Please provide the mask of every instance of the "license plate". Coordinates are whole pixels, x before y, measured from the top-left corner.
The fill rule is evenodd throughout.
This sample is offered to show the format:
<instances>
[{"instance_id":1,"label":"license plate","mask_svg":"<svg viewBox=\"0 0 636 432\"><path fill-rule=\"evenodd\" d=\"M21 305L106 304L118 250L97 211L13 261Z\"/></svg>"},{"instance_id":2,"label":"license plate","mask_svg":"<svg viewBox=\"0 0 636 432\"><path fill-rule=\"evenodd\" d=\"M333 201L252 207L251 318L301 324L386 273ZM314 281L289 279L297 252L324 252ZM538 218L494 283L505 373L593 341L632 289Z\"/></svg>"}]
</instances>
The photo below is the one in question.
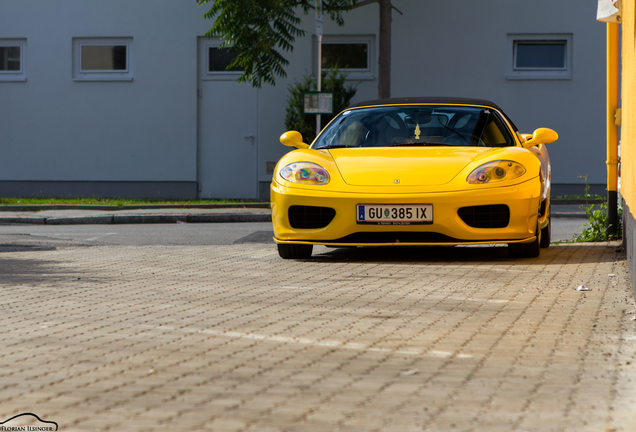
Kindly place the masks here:
<instances>
[{"instance_id":1,"label":"license plate","mask_svg":"<svg viewBox=\"0 0 636 432\"><path fill-rule=\"evenodd\" d=\"M420 224L433 224L433 204L411 205L364 205L357 205L357 224L364 224L401 225Z\"/></svg>"}]
</instances>

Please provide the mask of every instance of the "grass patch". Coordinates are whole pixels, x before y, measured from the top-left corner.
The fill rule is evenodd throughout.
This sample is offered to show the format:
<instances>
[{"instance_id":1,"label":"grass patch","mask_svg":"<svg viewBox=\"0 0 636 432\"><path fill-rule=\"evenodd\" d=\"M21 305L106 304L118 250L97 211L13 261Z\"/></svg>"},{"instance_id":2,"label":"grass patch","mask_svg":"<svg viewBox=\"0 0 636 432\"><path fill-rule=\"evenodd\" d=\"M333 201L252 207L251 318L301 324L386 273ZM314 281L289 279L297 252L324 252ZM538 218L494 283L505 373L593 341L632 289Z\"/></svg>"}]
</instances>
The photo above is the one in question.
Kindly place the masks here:
<instances>
[{"instance_id":1,"label":"grass patch","mask_svg":"<svg viewBox=\"0 0 636 432\"><path fill-rule=\"evenodd\" d=\"M31 205L89 205L112 206L147 205L187 205L210 204L241 204L245 203L260 202L253 200L212 199L204 200L142 200L114 198L115 199L94 197L90 198L0 198L0 205L20 205L24 206Z\"/></svg>"},{"instance_id":2,"label":"grass patch","mask_svg":"<svg viewBox=\"0 0 636 432\"><path fill-rule=\"evenodd\" d=\"M590 187L588 183L588 176L579 175L578 177L584 180L585 184L585 194L582 198L586 200L586 205L579 207L585 209L588 220L583 226L583 230L580 234L575 234L571 240L565 240L557 243L594 242L622 239L622 207L619 203L617 210L617 221L616 234L612 235L608 235L608 207L607 202L602 202L598 204L588 205L587 200L597 198L602 198L606 200L606 197L601 197L597 195L593 196L589 194Z\"/></svg>"},{"instance_id":3,"label":"grass patch","mask_svg":"<svg viewBox=\"0 0 636 432\"><path fill-rule=\"evenodd\" d=\"M552 244L574 243L581 242L599 242L611 240L618 240L622 238L622 206L618 207L616 235L608 235L608 210L607 203L601 203L600 205L580 206L585 209L588 220L583 226L582 232L573 236L572 239L567 239L554 242Z\"/></svg>"},{"instance_id":4,"label":"grass patch","mask_svg":"<svg viewBox=\"0 0 636 432\"><path fill-rule=\"evenodd\" d=\"M607 231L609 226L608 223L608 210L607 203L603 203L598 206L594 205L585 208L586 214L588 218L588 222L583 226L584 228L582 232L573 238L573 241L578 242L594 242L621 239L622 237L622 208L619 206L617 210L618 215L617 220L616 235L608 235Z\"/></svg>"}]
</instances>

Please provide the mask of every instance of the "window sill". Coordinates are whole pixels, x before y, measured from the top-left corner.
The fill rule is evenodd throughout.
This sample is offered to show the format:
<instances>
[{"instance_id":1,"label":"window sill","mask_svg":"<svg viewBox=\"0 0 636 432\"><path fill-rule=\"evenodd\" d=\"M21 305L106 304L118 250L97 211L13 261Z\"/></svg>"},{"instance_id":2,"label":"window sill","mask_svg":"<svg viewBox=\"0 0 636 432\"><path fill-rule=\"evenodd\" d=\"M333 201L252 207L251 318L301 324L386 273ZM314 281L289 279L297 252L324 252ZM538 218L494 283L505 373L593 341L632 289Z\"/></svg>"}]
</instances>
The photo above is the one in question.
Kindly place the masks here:
<instances>
[{"instance_id":1,"label":"window sill","mask_svg":"<svg viewBox=\"0 0 636 432\"><path fill-rule=\"evenodd\" d=\"M26 80L26 76L22 75L0 75L0 82L25 82Z\"/></svg>"},{"instance_id":2,"label":"window sill","mask_svg":"<svg viewBox=\"0 0 636 432\"><path fill-rule=\"evenodd\" d=\"M533 74L523 75L507 75L505 80L571 80L573 76L569 75L542 74Z\"/></svg>"},{"instance_id":3,"label":"window sill","mask_svg":"<svg viewBox=\"0 0 636 432\"><path fill-rule=\"evenodd\" d=\"M74 77L73 80L75 82L104 82L133 81L133 77L107 77L102 76L98 77Z\"/></svg>"},{"instance_id":4,"label":"window sill","mask_svg":"<svg viewBox=\"0 0 636 432\"><path fill-rule=\"evenodd\" d=\"M339 72L347 75L345 81L354 81L375 80L377 77L367 72L348 72L344 70L340 70ZM329 73L330 69L323 69L322 72L325 73Z\"/></svg>"},{"instance_id":5,"label":"window sill","mask_svg":"<svg viewBox=\"0 0 636 432\"><path fill-rule=\"evenodd\" d=\"M209 73L205 75L202 79L204 81L237 81L244 74L240 73L227 72L229 73L217 72L219 73Z\"/></svg>"},{"instance_id":6,"label":"window sill","mask_svg":"<svg viewBox=\"0 0 636 432\"><path fill-rule=\"evenodd\" d=\"M366 80L369 81L377 79L375 78L377 77L371 75L353 74L348 74L346 78L346 81L362 81Z\"/></svg>"}]
</instances>

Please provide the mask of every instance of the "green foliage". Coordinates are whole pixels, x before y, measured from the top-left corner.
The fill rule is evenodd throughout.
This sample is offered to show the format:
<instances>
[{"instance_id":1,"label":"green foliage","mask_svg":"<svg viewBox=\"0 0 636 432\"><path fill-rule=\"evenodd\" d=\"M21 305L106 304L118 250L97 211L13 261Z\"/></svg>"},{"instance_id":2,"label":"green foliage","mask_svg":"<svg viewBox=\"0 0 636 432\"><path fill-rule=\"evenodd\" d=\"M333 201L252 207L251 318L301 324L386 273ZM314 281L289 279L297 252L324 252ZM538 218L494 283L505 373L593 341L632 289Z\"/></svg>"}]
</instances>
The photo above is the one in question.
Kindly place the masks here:
<instances>
[{"instance_id":1,"label":"green foliage","mask_svg":"<svg viewBox=\"0 0 636 432\"><path fill-rule=\"evenodd\" d=\"M608 236L607 232L608 228L608 211L607 203L602 203L597 207L596 205L586 206L585 209L588 220L584 225L584 230L574 238L574 241L579 242L594 242L618 239L622 238L622 208L618 207L618 215L617 220L618 224L615 236Z\"/></svg>"},{"instance_id":2,"label":"green foliage","mask_svg":"<svg viewBox=\"0 0 636 432\"><path fill-rule=\"evenodd\" d=\"M289 86L288 104L286 110L285 126L287 130L295 130L301 133L305 142L310 143L316 138L316 114L303 114L304 102L304 93L314 91L316 91L317 83L310 74L306 74L300 81L296 81L294 85ZM357 85L351 85L345 86L346 74L339 72L338 68L334 68L327 72L323 72L321 84L322 91L333 93L333 115L321 115L321 128L334 118L339 113L348 107L351 100L357 92Z\"/></svg>"},{"instance_id":3,"label":"green foliage","mask_svg":"<svg viewBox=\"0 0 636 432\"><path fill-rule=\"evenodd\" d=\"M588 182L588 174L584 175L579 174L577 177L584 180L585 185L585 189L584 187L585 192L584 197L586 198L590 198L591 196L589 193L590 190L590 186Z\"/></svg>"},{"instance_id":4,"label":"green foliage","mask_svg":"<svg viewBox=\"0 0 636 432\"><path fill-rule=\"evenodd\" d=\"M608 222L608 210L607 203L605 201L598 206L594 205L588 205L584 206L588 220L583 226L584 230L579 234L574 236L573 241L578 242L597 242L618 239L622 238L622 206L618 207L617 226L615 235L609 236L607 232L609 227ZM577 176L585 181L585 197L587 203L587 198L592 198L589 193L590 187L588 183L588 175L579 175Z\"/></svg>"},{"instance_id":5,"label":"green foliage","mask_svg":"<svg viewBox=\"0 0 636 432\"><path fill-rule=\"evenodd\" d=\"M281 53L292 51L295 38L305 36L305 31L299 28L301 20L295 13L300 9L306 14L314 8L314 0L196 0L200 6L211 2L211 8L203 17L216 20L206 37L219 36L225 39L223 47L232 47L240 53L228 69L240 67L244 68L244 73L238 82L249 82L255 87L261 87L263 82L275 85L275 76L286 77L284 69L289 63ZM323 10L341 27L344 23L342 13L355 8L358 3L367 4L358 0L323 0Z\"/></svg>"}]
</instances>

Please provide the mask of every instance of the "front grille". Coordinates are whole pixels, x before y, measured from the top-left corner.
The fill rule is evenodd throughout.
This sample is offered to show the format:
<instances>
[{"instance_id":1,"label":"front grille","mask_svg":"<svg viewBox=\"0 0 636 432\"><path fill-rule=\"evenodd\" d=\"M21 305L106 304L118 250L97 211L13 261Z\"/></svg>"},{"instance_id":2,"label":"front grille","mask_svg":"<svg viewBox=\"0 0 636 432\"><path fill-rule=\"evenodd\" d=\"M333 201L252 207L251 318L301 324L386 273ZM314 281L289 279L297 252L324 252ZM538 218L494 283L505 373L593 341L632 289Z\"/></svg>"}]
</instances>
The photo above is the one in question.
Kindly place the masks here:
<instances>
[{"instance_id":1,"label":"front grille","mask_svg":"<svg viewBox=\"0 0 636 432\"><path fill-rule=\"evenodd\" d=\"M473 228L503 228L508 226L510 218L510 211L508 205L485 205L481 206L477 206L463 207L458 210L458 214L464 223Z\"/></svg>"},{"instance_id":2,"label":"front grille","mask_svg":"<svg viewBox=\"0 0 636 432\"><path fill-rule=\"evenodd\" d=\"M299 229L313 229L324 228L332 221L336 213L335 209L326 207L304 206L290 206L288 213L289 221L292 228Z\"/></svg>"},{"instance_id":3,"label":"front grille","mask_svg":"<svg viewBox=\"0 0 636 432\"><path fill-rule=\"evenodd\" d=\"M435 232L399 232L357 232L344 237L326 242L327 243L350 243L354 244L377 243L402 243L406 244L411 243L446 243L461 242L463 241Z\"/></svg>"}]
</instances>

